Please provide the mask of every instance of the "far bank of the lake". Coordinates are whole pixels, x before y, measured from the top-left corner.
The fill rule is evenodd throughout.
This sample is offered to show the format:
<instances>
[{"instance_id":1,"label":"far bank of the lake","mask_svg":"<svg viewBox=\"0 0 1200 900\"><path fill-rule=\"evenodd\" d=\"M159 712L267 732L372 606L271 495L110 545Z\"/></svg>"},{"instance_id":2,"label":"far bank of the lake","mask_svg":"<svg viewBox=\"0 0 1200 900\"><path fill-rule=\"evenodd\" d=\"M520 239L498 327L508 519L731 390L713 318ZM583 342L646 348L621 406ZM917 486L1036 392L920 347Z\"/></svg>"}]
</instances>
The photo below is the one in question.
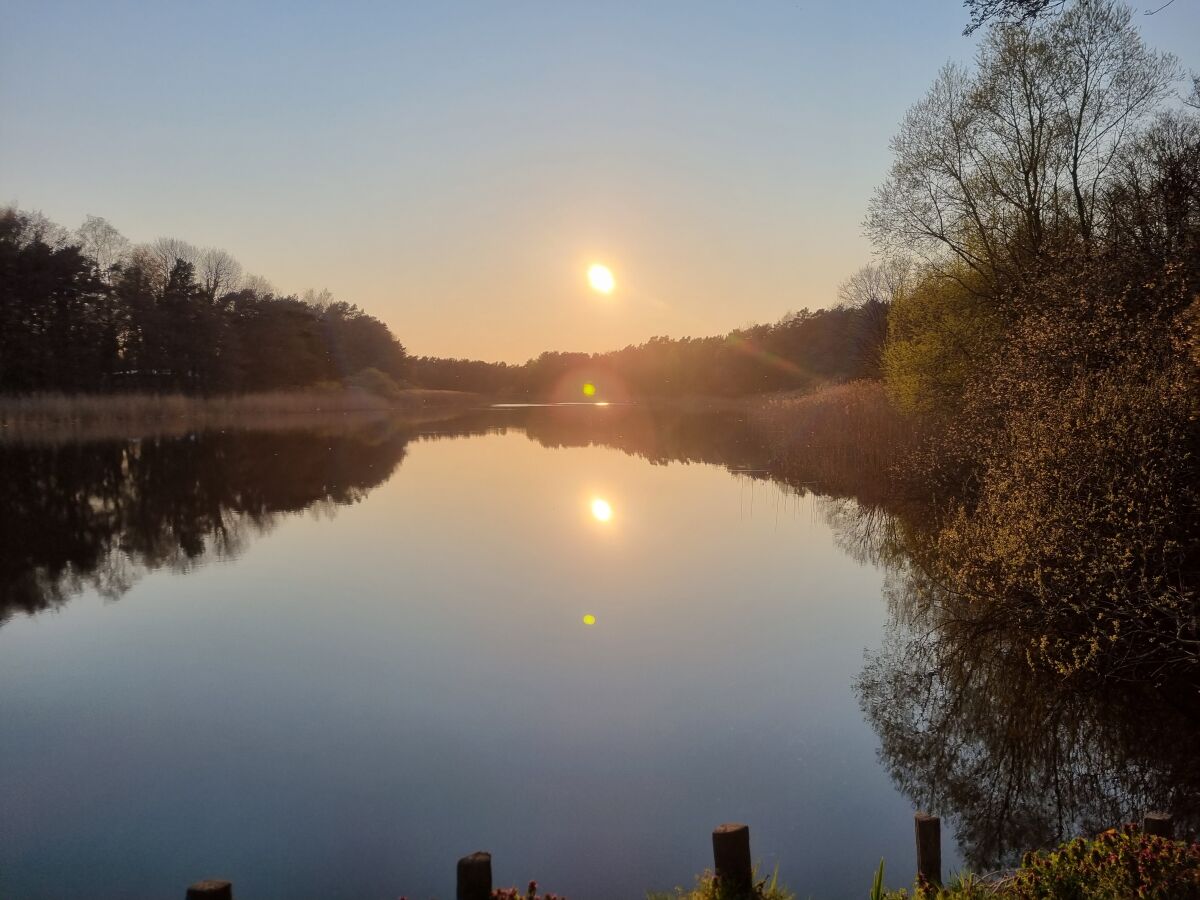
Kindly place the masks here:
<instances>
[{"instance_id":1,"label":"far bank of the lake","mask_svg":"<svg viewBox=\"0 0 1200 900\"><path fill-rule=\"evenodd\" d=\"M339 423L347 419L400 419L405 425L440 420L485 402L479 395L465 392L417 389L398 390L388 397L357 387L337 387L208 396L138 393L75 395L51 393L0 396L0 440L78 439L87 440L157 436L177 436L188 432L226 429L287 430Z\"/></svg>"}]
</instances>

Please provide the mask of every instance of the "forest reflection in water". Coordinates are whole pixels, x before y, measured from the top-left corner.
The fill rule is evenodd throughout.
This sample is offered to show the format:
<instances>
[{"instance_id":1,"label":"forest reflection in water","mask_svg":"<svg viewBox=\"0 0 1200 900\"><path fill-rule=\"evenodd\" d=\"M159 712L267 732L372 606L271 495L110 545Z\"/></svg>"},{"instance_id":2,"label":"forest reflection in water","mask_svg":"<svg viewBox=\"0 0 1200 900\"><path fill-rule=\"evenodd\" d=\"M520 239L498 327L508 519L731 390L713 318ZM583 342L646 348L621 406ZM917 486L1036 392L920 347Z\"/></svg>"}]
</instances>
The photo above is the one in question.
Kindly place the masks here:
<instances>
[{"instance_id":1,"label":"forest reflection in water","mask_svg":"<svg viewBox=\"0 0 1200 900\"><path fill-rule=\"evenodd\" d=\"M948 817L968 867L979 872L1017 865L1023 852L1139 819L1147 810L1166 810L1175 815L1178 834L1194 834L1200 821L1200 767L1196 765L1197 711L1194 696L1162 693L1148 685L1072 682L1029 666L1027 643L1015 628L999 627L994 619L951 596L927 577L914 544L921 542L919 525L896 514L838 504L841 531L846 548L871 557L887 566L885 593L888 615L882 646L869 653L856 687L863 712L881 740L880 756L896 786L917 806Z\"/></svg>"},{"instance_id":2,"label":"forest reflection in water","mask_svg":"<svg viewBox=\"0 0 1200 900\"><path fill-rule=\"evenodd\" d=\"M0 622L19 611L33 613L62 604L87 587L112 600L121 597L144 572L165 568L180 573L208 559L234 559L251 540L268 533L281 516L305 513L333 516L340 507L357 502L395 473L411 441L454 439L517 428L545 447L600 445L616 447L657 464L678 461L713 463L744 471L765 471L765 455L733 416L724 413L654 412L639 407L570 407L483 409L447 422L415 426L372 420L350 427L288 431L207 431L184 436L87 443L45 441L0 443L0 502L6 514L0 519Z\"/></svg>"},{"instance_id":3,"label":"forest reflection in water","mask_svg":"<svg viewBox=\"0 0 1200 900\"><path fill-rule=\"evenodd\" d=\"M863 713L880 738L880 759L898 788L918 807L946 816L969 866L980 871L1013 864L1023 850L1131 820L1152 807L1173 811L1185 831L1196 829L1200 804L1200 772L1193 749L1198 733L1195 706L1136 687L1088 689L1033 671L1019 639L946 596L924 578L914 548L920 543L921 517L910 509L879 503L880 485L863 483L861 491L825 496L822 507L845 552L887 571L887 624L882 646L870 651L855 687ZM0 443L0 504L0 619L60 606L85 588L116 600L144 573L162 568L184 572L208 559L231 559L289 514L335 515L340 507L357 502L396 473L411 442L445 440L516 430L545 447L607 446L656 463L693 462L720 465L747 478L769 479L801 494L812 489L803 472L781 469L736 410L694 410L614 406L486 409L446 422L415 427L375 421L353 429L203 432L184 437L84 443Z\"/></svg>"}]
</instances>

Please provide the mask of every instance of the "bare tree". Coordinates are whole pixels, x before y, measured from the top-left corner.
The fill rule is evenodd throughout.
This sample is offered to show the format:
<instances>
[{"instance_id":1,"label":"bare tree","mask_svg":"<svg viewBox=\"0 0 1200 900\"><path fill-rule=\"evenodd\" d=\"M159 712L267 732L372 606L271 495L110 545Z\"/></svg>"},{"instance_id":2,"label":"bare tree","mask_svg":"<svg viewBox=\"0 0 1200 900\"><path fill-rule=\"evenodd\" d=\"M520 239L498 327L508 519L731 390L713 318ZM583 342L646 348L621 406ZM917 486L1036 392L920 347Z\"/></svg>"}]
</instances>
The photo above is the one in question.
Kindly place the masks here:
<instances>
[{"instance_id":1,"label":"bare tree","mask_svg":"<svg viewBox=\"0 0 1200 900\"><path fill-rule=\"evenodd\" d=\"M906 291L912 274L912 263L907 258L896 257L863 266L841 284L837 290L841 308L855 310L849 337L849 347L859 371L870 377L878 377L881 371L882 354L888 331L889 312L894 301Z\"/></svg>"},{"instance_id":2,"label":"bare tree","mask_svg":"<svg viewBox=\"0 0 1200 900\"><path fill-rule=\"evenodd\" d=\"M1060 13L1068 4L1070 0L964 0L963 4L970 14L970 19L963 33L969 35L988 23L1008 24L1025 23L1038 18L1045 18ZM1164 0L1154 8L1145 10L1145 15L1152 16L1173 5L1176 0Z\"/></svg>"},{"instance_id":3,"label":"bare tree","mask_svg":"<svg viewBox=\"0 0 1200 900\"><path fill-rule=\"evenodd\" d=\"M1072 8L1059 18L991 28L982 42L974 72L950 64L944 68L924 99L910 110L892 144L894 163L888 179L875 193L866 222L868 232L887 253L912 253L924 259L935 272L953 273L953 259L986 277L1021 269L1022 259L1040 254L1047 232L1071 228L1086 242L1096 227L1097 201L1111 177L1114 161L1144 119L1159 108L1179 70L1173 57L1146 49L1133 25L1130 9L1114 0L1089 0Z\"/></svg>"},{"instance_id":4,"label":"bare tree","mask_svg":"<svg viewBox=\"0 0 1200 900\"><path fill-rule=\"evenodd\" d=\"M197 261L197 277L210 302L214 301L224 294L237 288L242 279L242 266L233 256L224 250L216 248L207 248L200 252Z\"/></svg>"},{"instance_id":5,"label":"bare tree","mask_svg":"<svg viewBox=\"0 0 1200 900\"><path fill-rule=\"evenodd\" d=\"M992 28L982 41L971 103L978 112L971 177L978 198L984 241L987 247L989 268L1002 268L1009 255L1035 255L1041 250L1047 231L1060 225L1062 210L1058 187L1065 155L1054 115L1055 89L1061 64L1044 29L1014 26Z\"/></svg>"},{"instance_id":6,"label":"bare tree","mask_svg":"<svg viewBox=\"0 0 1200 900\"><path fill-rule=\"evenodd\" d=\"M909 110L890 146L895 157L888 179L875 191L864 226L879 247L888 255L911 253L934 265L948 252L970 267L984 272L995 253L992 246L995 217L977 174L985 166L980 147L980 112L973 98L974 87L969 73L959 65L946 64L925 97Z\"/></svg>"},{"instance_id":7,"label":"bare tree","mask_svg":"<svg viewBox=\"0 0 1200 900\"><path fill-rule=\"evenodd\" d=\"M982 26L990 22L1009 23L1023 23L1059 12L1069 0L964 0L964 5L970 13L970 20L963 33L969 36Z\"/></svg>"},{"instance_id":8,"label":"bare tree","mask_svg":"<svg viewBox=\"0 0 1200 900\"><path fill-rule=\"evenodd\" d=\"M76 233L82 251L94 260L102 278L107 279L112 267L122 262L128 254L130 243L106 218L88 215Z\"/></svg>"},{"instance_id":9,"label":"bare tree","mask_svg":"<svg viewBox=\"0 0 1200 900\"><path fill-rule=\"evenodd\" d=\"M838 298L841 305L849 307L862 308L874 303L888 305L907 289L913 267L911 261L903 257L896 257L863 266L841 283L838 289Z\"/></svg>"},{"instance_id":10,"label":"bare tree","mask_svg":"<svg viewBox=\"0 0 1200 900\"><path fill-rule=\"evenodd\" d=\"M331 306L335 301L333 294L326 287L318 291L311 289L306 290L301 298L304 303L318 310L324 310Z\"/></svg>"},{"instance_id":11,"label":"bare tree","mask_svg":"<svg viewBox=\"0 0 1200 900\"><path fill-rule=\"evenodd\" d=\"M1057 53L1055 91L1058 115L1067 151L1066 162L1078 225L1085 240L1091 239L1098 195L1119 153L1135 129L1167 98L1180 73L1177 61L1172 55L1157 53L1146 46L1132 23L1132 10L1126 5L1110 2L1077 2L1049 30Z\"/></svg>"},{"instance_id":12,"label":"bare tree","mask_svg":"<svg viewBox=\"0 0 1200 900\"><path fill-rule=\"evenodd\" d=\"M17 210L15 206L7 207L20 223L19 242L23 247L38 241L56 250L62 249L74 243L73 236L68 230L50 219L40 210L26 212Z\"/></svg>"},{"instance_id":13,"label":"bare tree","mask_svg":"<svg viewBox=\"0 0 1200 900\"><path fill-rule=\"evenodd\" d=\"M1196 109L1200 109L1200 75L1196 74L1192 74L1191 92L1183 100L1184 104Z\"/></svg>"},{"instance_id":14,"label":"bare tree","mask_svg":"<svg viewBox=\"0 0 1200 900\"><path fill-rule=\"evenodd\" d=\"M159 286L165 285L176 262L180 260L195 265L200 257L200 251L193 245L181 239L170 237L161 237L149 245L145 245L143 257L150 263L150 270Z\"/></svg>"},{"instance_id":15,"label":"bare tree","mask_svg":"<svg viewBox=\"0 0 1200 900\"><path fill-rule=\"evenodd\" d=\"M275 294L276 290L273 284L264 276L252 274L248 274L243 277L241 284L241 289L249 292L260 298L266 297Z\"/></svg>"}]
</instances>

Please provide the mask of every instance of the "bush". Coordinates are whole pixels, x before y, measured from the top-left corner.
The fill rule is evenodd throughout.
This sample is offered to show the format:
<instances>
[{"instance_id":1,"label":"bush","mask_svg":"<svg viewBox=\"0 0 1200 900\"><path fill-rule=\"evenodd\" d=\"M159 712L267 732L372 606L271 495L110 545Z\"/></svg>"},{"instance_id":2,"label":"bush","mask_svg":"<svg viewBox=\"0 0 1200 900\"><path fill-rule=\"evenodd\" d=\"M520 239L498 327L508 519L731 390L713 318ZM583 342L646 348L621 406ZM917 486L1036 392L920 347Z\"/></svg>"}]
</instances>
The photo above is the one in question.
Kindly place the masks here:
<instances>
[{"instance_id":1,"label":"bush","mask_svg":"<svg viewBox=\"0 0 1200 900\"><path fill-rule=\"evenodd\" d=\"M1193 900L1200 897L1200 844L1179 842L1141 833L1134 825L1121 830L1111 829L1093 839L1079 838L1052 851L1028 853L1013 879L1008 895L1019 900L1049 900L1053 898L1113 898L1144 898L1148 900Z\"/></svg>"},{"instance_id":2,"label":"bush","mask_svg":"<svg viewBox=\"0 0 1200 900\"><path fill-rule=\"evenodd\" d=\"M1200 843L1186 843L1141 833L1136 826L1130 825L1121 830L1111 829L1094 838L1079 838L1051 850L1026 853L1020 868L1011 875L990 882L968 877L944 888L921 884L914 886L912 900L975 900L994 897L1003 900L1125 900L1132 897L1141 900L1200 900ZM907 890L871 895L882 900L906 900L910 895Z\"/></svg>"},{"instance_id":3,"label":"bush","mask_svg":"<svg viewBox=\"0 0 1200 900\"><path fill-rule=\"evenodd\" d=\"M1197 557L1196 433L1191 393L1178 371L1148 372L1122 367L1077 377L1060 385L1034 385L1022 392L1024 404L1009 411L984 458L976 503L959 506L938 537L939 575L953 592L986 603L1020 628L1030 645L1030 658L1066 676L1082 670L1126 678L1194 675L1196 654L1194 565Z\"/></svg>"},{"instance_id":4,"label":"bush","mask_svg":"<svg viewBox=\"0 0 1200 900\"><path fill-rule=\"evenodd\" d=\"M981 292L980 278L965 267L955 268L950 274L927 272L908 290L896 296L889 315L888 334L882 356L882 366L888 395L906 413L944 414L957 409L967 382L999 338L1002 320L995 308Z\"/></svg>"}]
</instances>

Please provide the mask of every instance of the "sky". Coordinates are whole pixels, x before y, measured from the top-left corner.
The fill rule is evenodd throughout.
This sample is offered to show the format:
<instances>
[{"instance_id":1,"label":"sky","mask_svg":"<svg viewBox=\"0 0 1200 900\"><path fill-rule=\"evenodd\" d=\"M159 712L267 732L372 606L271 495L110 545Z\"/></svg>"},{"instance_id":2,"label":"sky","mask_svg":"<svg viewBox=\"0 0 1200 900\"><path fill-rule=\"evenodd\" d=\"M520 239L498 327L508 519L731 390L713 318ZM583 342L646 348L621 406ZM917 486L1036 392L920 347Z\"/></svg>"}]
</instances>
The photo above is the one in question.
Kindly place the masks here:
<instances>
[{"instance_id":1,"label":"sky","mask_svg":"<svg viewBox=\"0 0 1200 900\"><path fill-rule=\"evenodd\" d=\"M64 2L0 0L0 198L75 228L87 214L104 216L136 243L167 235L226 249L285 293L324 288L384 320L412 353L521 362L547 349L599 352L660 336L709 335L834 303L838 284L873 255L860 227L872 190L887 174L891 134L946 60L970 61L975 41L960 34L967 17L958 0L825 2L704 0L427 2ZM1147 41L1200 69L1200 0L1180 0L1156 15L1138 17ZM607 298L590 290L585 273L595 261L611 267L618 287Z\"/></svg>"}]
</instances>

